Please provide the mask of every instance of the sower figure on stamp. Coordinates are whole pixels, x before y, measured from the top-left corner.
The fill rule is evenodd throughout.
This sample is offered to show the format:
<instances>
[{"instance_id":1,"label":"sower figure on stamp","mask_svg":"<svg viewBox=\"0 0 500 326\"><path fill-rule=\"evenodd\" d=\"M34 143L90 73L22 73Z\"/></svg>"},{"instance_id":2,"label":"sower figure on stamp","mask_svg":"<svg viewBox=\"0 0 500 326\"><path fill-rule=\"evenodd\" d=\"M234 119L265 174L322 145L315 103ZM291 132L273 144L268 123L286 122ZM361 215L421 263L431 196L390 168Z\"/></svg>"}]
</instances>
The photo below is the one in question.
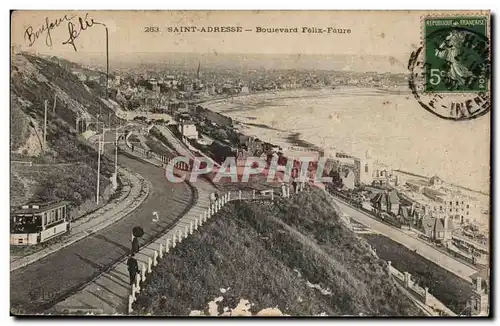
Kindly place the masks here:
<instances>
[{"instance_id":1,"label":"sower figure on stamp","mask_svg":"<svg viewBox=\"0 0 500 326\"><path fill-rule=\"evenodd\" d=\"M134 253L131 253L129 259L128 258L127 263L130 279L130 283L131 285L134 283L136 276L139 272L138 263L134 256L135 256Z\"/></svg>"}]
</instances>

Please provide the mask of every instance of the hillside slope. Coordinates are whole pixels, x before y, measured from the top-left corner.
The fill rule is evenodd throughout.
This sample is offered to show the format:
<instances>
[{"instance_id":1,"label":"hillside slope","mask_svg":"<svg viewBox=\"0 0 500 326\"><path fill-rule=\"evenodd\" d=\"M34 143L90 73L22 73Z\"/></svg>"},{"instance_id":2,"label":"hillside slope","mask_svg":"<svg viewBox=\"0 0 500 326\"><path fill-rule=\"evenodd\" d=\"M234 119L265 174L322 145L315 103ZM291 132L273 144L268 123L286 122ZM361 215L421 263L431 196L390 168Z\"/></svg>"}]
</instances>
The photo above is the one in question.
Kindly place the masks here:
<instances>
[{"instance_id":1,"label":"hillside slope","mask_svg":"<svg viewBox=\"0 0 500 326\"><path fill-rule=\"evenodd\" d=\"M26 54L17 54L12 57L11 66L11 142L11 160L16 161L30 161L34 163L32 167L14 162L11 165L11 205L17 205L33 199L52 200L63 199L71 201L75 207L87 201L91 202L95 195L97 163L97 151L76 131L76 117L81 116L96 121L98 114L107 122L110 111L98 98L104 96L104 90L97 84L90 88L82 82L68 69L68 65L52 58L44 58ZM103 192L108 185L112 170L112 162L103 157L101 164L102 181L101 186ZM47 148L43 149L44 101L48 100L47 141ZM58 98L53 112L54 97ZM59 167L52 164L68 164ZM115 117L113 123L119 122ZM89 205L88 209L94 209Z\"/></svg>"},{"instance_id":2,"label":"hillside slope","mask_svg":"<svg viewBox=\"0 0 500 326\"><path fill-rule=\"evenodd\" d=\"M277 308L285 314L295 316L302 315L420 315L420 311L397 288L388 273L386 261L373 257L366 241L360 238L341 223L327 195L318 190L310 193L304 193L289 199L278 198L275 202L234 202L226 206L211 220L198 231L175 248L155 268L140 294L134 308L139 314L170 315L183 315L196 314L213 315L214 301L219 303L218 314L227 313L245 299L251 303L250 312L254 314L263 309Z\"/></svg>"}]
</instances>

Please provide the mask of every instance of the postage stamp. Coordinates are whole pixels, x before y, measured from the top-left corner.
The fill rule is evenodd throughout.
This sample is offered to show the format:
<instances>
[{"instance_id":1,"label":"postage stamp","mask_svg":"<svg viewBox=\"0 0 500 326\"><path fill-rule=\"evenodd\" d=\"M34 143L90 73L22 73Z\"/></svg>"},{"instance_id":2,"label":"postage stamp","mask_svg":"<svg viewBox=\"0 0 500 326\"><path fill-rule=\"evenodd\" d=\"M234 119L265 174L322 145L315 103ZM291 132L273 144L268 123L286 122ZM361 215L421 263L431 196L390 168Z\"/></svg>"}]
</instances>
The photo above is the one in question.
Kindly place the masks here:
<instances>
[{"instance_id":1,"label":"postage stamp","mask_svg":"<svg viewBox=\"0 0 500 326\"><path fill-rule=\"evenodd\" d=\"M429 17L424 19L425 73L425 92L484 92L488 90L489 56L489 43L487 37L488 26L486 17L456 17L434 18Z\"/></svg>"},{"instance_id":2,"label":"postage stamp","mask_svg":"<svg viewBox=\"0 0 500 326\"><path fill-rule=\"evenodd\" d=\"M422 42L421 47L411 53L408 65L410 90L421 107L439 117L448 120L463 121L478 118L490 111L490 75L491 67L490 58L489 21L487 16L476 15L464 16L458 15L456 16L424 16L422 20Z\"/></svg>"}]
</instances>

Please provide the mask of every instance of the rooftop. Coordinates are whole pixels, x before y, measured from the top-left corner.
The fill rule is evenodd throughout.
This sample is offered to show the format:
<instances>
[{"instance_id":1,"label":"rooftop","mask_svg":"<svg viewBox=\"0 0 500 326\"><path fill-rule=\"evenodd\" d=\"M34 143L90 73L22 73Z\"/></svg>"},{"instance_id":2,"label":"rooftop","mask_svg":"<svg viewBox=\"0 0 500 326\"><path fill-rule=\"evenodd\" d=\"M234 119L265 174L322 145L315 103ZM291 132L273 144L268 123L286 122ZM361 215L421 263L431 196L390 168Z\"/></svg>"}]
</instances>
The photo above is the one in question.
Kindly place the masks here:
<instances>
[{"instance_id":1,"label":"rooftop","mask_svg":"<svg viewBox=\"0 0 500 326\"><path fill-rule=\"evenodd\" d=\"M44 212L58 207L65 206L69 204L69 202L65 201L58 201L56 202L32 202L24 205L13 207L11 207L11 214L35 214Z\"/></svg>"},{"instance_id":2,"label":"rooftop","mask_svg":"<svg viewBox=\"0 0 500 326\"><path fill-rule=\"evenodd\" d=\"M409 183L421 186L429 186L429 183L427 181L420 179L410 179L412 180L408 180L407 183Z\"/></svg>"}]
</instances>

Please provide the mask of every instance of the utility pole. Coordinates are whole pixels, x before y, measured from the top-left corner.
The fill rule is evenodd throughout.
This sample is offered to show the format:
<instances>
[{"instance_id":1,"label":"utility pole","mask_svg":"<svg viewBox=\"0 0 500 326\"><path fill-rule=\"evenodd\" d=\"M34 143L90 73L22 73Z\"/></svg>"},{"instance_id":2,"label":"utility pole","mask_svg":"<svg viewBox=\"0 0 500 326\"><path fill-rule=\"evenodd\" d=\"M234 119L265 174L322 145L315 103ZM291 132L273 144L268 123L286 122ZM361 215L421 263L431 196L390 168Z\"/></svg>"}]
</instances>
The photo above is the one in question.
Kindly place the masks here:
<instances>
[{"instance_id":1,"label":"utility pole","mask_svg":"<svg viewBox=\"0 0 500 326\"><path fill-rule=\"evenodd\" d=\"M57 94L55 92L54 97L53 111L52 114L55 115L56 102L57 98Z\"/></svg>"},{"instance_id":2,"label":"utility pole","mask_svg":"<svg viewBox=\"0 0 500 326\"><path fill-rule=\"evenodd\" d=\"M46 150L47 144L46 146L47 126L47 116L48 100L45 100L44 102L45 106L44 115L44 150Z\"/></svg>"},{"instance_id":3,"label":"utility pole","mask_svg":"<svg viewBox=\"0 0 500 326\"><path fill-rule=\"evenodd\" d=\"M118 143L118 138L119 136L124 134L125 133L120 133L118 132L118 128L115 128L115 140L113 141L105 141L105 132L111 130L111 128L103 128L103 133L102 135L103 139L99 141L101 147L102 144L102 151L104 151L104 145L110 143L114 143L115 145L115 169L113 177L113 181L114 181L113 185L114 189L116 189L117 181L117 163Z\"/></svg>"},{"instance_id":4,"label":"utility pole","mask_svg":"<svg viewBox=\"0 0 500 326\"><path fill-rule=\"evenodd\" d=\"M103 26L105 26L106 34L106 98L108 98L108 88L109 70L109 46L108 29L106 25Z\"/></svg>"},{"instance_id":5,"label":"utility pole","mask_svg":"<svg viewBox=\"0 0 500 326\"><path fill-rule=\"evenodd\" d=\"M97 177L97 181L96 198L96 202L98 206L99 204L99 199L100 173L100 166L101 148L102 144L101 141L101 137L99 134L98 149L98 160Z\"/></svg>"},{"instance_id":6,"label":"utility pole","mask_svg":"<svg viewBox=\"0 0 500 326\"><path fill-rule=\"evenodd\" d=\"M117 160L118 144L118 129L115 129L115 180L117 177Z\"/></svg>"}]
</instances>

